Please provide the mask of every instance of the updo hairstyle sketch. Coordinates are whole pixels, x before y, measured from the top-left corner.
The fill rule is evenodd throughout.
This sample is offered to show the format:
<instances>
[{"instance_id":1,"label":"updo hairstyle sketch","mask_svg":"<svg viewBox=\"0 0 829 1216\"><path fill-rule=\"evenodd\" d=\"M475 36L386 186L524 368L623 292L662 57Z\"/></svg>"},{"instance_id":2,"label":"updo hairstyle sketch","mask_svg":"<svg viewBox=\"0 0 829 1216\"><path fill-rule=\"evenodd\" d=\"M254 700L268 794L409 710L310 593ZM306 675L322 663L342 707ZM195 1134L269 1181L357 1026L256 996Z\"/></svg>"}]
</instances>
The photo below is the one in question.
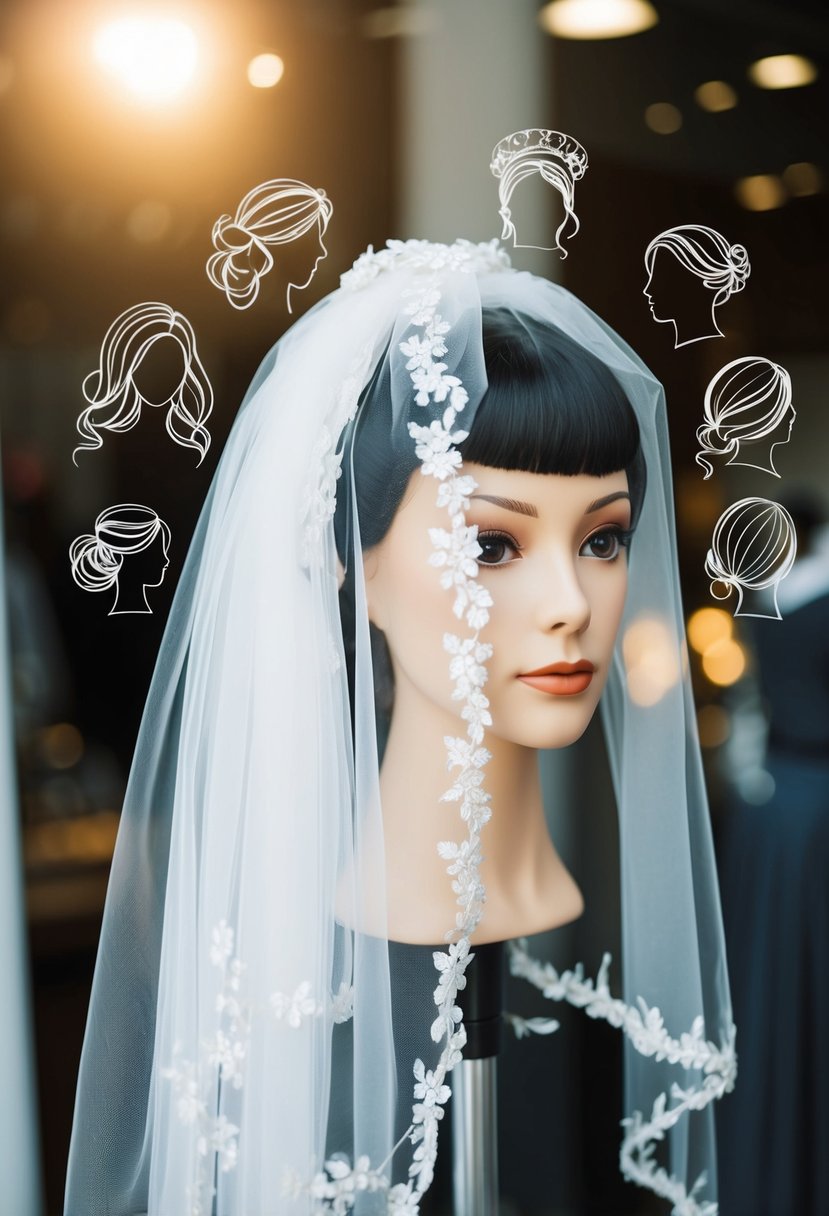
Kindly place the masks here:
<instances>
[{"instance_id":1,"label":"updo hairstyle sketch","mask_svg":"<svg viewBox=\"0 0 829 1216\"><path fill-rule=\"evenodd\" d=\"M716 308L742 289L750 273L750 264L746 248L740 244L730 244L719 232L703 225L688 224L675 227L662 232L649 243L644 258L648 279L643 292L649 301L651 312L657 323L672 323L675 331L675 348L708 338L724 336L717 323L715 315ZM694 277L704 290L694 289Z\"/></svg>"},{"instance_id":2,"label":"updo hairstyle sketch","mask_svg":"<svg viewBox=\"0 0 829 1216\"><path fill-rule=\"evenodd\" d=\"M78 451L102 447L101 429L116 432L129 430L139 421L142 405L167 409L166 428L172 439L181 446L194 448L200 453L198 463L202 462L212 439L204 424L213 408L213 390L198 355L194 331L188 319L165 303L149 302L133 306L119 315L106 332L100 351L98 368L85 377L81 391L90 405L79 415L76 426L84 441L73 450L73 462ZM170 339L179 346L183 362L183 371L174 387L159 401L149 400L135 382L138 371L157 342Z\"/></svg>"},{"instance_id":3,"label":"updo hairstyle sketch","mask_svg":"<svg viewBox=\"0 0 829 1216\"><path fill-rule=\"evenodd\" d=\"M101 512L95 520L94 533L80 535L70 544L69 553L73 580L85 591L100 592L115 586L117 590L116 599L108 615L128 613L152 613L145 596L146 587L160 585L169 564L168 553L172 531L153 509L140 504L128 503L114 505ZM160 535L161 545L139 562L137 554L148 551Z\"/></svg>"},{"instance_id":4,"label":"updo hairstyle sketch","mask_svg":"<svg viewBox=\"0 0 829 1216\"><path fill-rule=\"evenodd\" d=\"M740 499L725 510L716 524L705 564L705 570L711 580L711 594L717 600L726 600L734 589L737 593L737 605L732 615L782 619L777 602L777 586L789 572L796 557L796 533L794 523L788 511L778 503L761 498ZM726 589L720 595L715 588L721 583ZM763 593L773 588L771 596Z\"/></svg>"},{"instance_id":5,"label":"updo hairstyle sketch","mask_svg":"<svg viewBox=\"0 0 829 1216\"><path fill-rule=\"evenodd\" d=\"M250 307L258 297L261 278L272 269L274 260L270 247L291 243L316 227L319 238L319 250L308 278L301 284L289 284L287 291L287 308L291 312L291 289L301 290L310 284L319 262L328 255L322 238L333 214L333 206L323 190L313 188L298 180L286 178L269 180L256 186L242 199L233 218L228 214L221 215L213 226L212 239L216 252L207 261L207 273L212 283L225 292L228 302L239 311Z\"/></svg>"},{"instance_id":6,"label":"updo hairstyle sketch","mask_svg":"<svg viewBox=\"0 0 829 1216\"><path fill-rule=\"evenodd\" d=\"M793 407L791 378L785 368L763 357L750 356L737 359L727 364L712 378L705 393L704 412L706 421L696 432L702 450L696 454L696 462L705 470L704 479L710 478L714 467L707 455L730 456L726 464L752 467L779 477L773 463L772 453L775 446L789 441L796 413ZM761 447L752 446L749 452L741 451L741 445L760 445L763 440L768 441Z\"/></svg>"},{"instance_id":7,"label":"updo hairstyle sketch","mask_svg":"<svg viewBox=\"0 0 829 1216\"><path fill-rule=\"evenodd\" d=\"M580 226L574 208L574 185L584 174L588 166L587 153L580 143L567 134L549 129L527 129L510 135L501 140L493 150L490 169L499 182L500 215L504 224L500 238L505 241L511 237L515 248L556 248L563 259L568 255L560 243L568 223L572 228L567 236L575 236ZM558 191L564 204L565 215L555 234L555 243L552 247L520 243L510 208L510 201L517 184L536 173Z\"/></svg>"}]
</instances>

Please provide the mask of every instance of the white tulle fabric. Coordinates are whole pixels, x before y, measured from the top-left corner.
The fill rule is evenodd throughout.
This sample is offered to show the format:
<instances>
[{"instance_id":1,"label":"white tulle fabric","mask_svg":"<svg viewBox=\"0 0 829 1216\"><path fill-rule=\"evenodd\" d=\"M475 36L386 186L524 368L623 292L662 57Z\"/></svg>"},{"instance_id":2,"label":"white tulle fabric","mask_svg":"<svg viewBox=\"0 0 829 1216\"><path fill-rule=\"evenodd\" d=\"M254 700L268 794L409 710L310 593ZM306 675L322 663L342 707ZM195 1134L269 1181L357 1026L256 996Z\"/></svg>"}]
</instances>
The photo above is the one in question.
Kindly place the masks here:
<instances>
[{"instance_id":1,"label":"white tulle fabric","mask_svg":"<svg viewBox=\"0 0 829 1216\"><path fill-rule=\"evenodd\" d=\"M486 389L481 337L482 306L512 308L557 326L608 364L630 396L641 430L649 484L630 558L630 590L620 641L602 707L619 807L623 904L623 997L611 999L604 978L591 997L580 981L540 972L519 945L512 966L555 999L569 999L619 1026L627 1037L623 1171L668 1199L681 1216L717 1211L711 1100L733 1084L733 1034L712 848L683 638L665 408L661 388L629 348L572 295L556 285L512 269L498 245L403 243L361 257L336 291L304 316L269 353L248 391L209 490L174 600L142 721L115 851L80 1069L64 1215L272 1216L323 1211L415 1215L432 1176L443 1111L465 1040L456 998L472 960L468 939L484 911L476 851L490 813L486 785L485 627L488 603L475 579L475 543L462 512L472 486L455 451ZM435 999L400 1013L385 928L385 872L372 673L356 496L352 500L355 621L342 624L332 523L342 433L380 359L389 359L395 444L413 444L447 514L447 530L435 540L435 575L453 596L460 630L445 643L460 694L458 736L448 742L446 858L458 887L458 919L435 957ZM352 721L343 634L355 657Z\"/></svg>"}]
</instances>

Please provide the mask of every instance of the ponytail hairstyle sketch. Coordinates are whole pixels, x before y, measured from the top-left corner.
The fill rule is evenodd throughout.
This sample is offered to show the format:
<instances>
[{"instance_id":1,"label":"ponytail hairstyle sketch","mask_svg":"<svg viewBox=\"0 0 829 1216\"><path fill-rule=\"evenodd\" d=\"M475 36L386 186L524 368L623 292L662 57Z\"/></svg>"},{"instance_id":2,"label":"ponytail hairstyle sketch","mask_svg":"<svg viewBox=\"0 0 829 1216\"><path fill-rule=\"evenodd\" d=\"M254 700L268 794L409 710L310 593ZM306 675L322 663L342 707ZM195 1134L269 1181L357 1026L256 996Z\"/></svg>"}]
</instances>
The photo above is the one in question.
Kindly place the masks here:
<instances>
[{"instance_id":1,"label":"ponytail hairstyle sketch","mask_svg":"<svg viewBox=\"0 0 829 1216\"><path fill-rule=\"evenodd\" d=\"M536 173L558 191L564 204L565 215L555 234L555 246L563 259L567 254L560 242L569 223L573 230L567 235L575 237L580 225L574 209L574 183L583 176L588 166L587 153L580 143L564 133L545 129L529 129L506 136L493 149L490 170L499 181L500 216L503 222L501 240L512 238L514 247L545 248L540 246L520 244L509 205L513 191L520 182Z\"/></svg>"},{"instance_id":2,"label":"ponytail hairstyle sketch","mask_svg":"<svg viewBox=\"0 0 829 1216\"><path fill-rule=\"evenodd\" d=\"M737 461L741 444L763 439L775 430L792 406L792 380L786 369L766 358L750 356L734 360L722 368L711 380L706 390L704 404L705 423L697 429L697 437L702 449L694 459L706 471L703 479L709 479L714 466L704 453L731 456L729 463L749 463ZM779 477L772 465L767 471Z\"/></svg>"},{"instance_id":3,"label":"ponytail hairstyle sketch","mask_svg":"<svg viewBox=\"0 0 829 1216\"><path fill-rule=\"evenodd\" d=\"M646 249L645 263L648 274L652 274L655 255L660 248L670 251L684 268L702 280L705 286L715 293L712 303L714 309L734 294L742 290L750 273L750 264L747 251L742 244L730 244L718 231L703 225L688 224L668 229L653 239Z\"/></svg>"},{"instance_id":4,"label":"ponytail hairstyle sketch","mask_svg":"<svg viewBox=\"0 0 829 1216\"><path fill-rule=\"evenodd\" d=\"M166 429L175 442L182 446L195 448L200 454L198 464L202 462L210 444L210 435L204 424L213 408L213 390L198 355L194 330L185 316L164 303L150 302L133 306L119 315L106 332L100 351L98 368L85 377L81 388L89 406L79 415L76 426L84 441L73 450L73 462L78 451L102 447L100 430L123 431L131 429L139 420L142 405L167 407ZM184 361L184 375L171 393L161 403L147 402L134 382L135 374L156 342L171 337L180 347Z\"/></svg>"},{"instance_id":5,"label":"ponytail hairstyle sketch","mask_svg":"<svg viewBox=\"0 0 829 1216\"><path fill-rule=\"evenodd\" d=\"M234 216L225 213L213 224L212 239L216 251L207 261L207 272L211 282L225 293L229 303L239 311L248 308L257 298L261 279L275 264L269 246L289 244L317 226L321 249L307 280L301 284L288 284L287 305L291 313L291 288L301 290L312 281L318 262L328 255L322 239L333 213L333 206L323 190L314 188L296 179L283 178L267 181L253 188L241 201Z\"/></svg>"},{"instance_id":6,"label":"ponytail hairstyle sketch","mask_svg":"<svg viewBox=\"0 0 829 1216\"><path fill-rule=\"evenodd\" d=\"M738 600L733 616L764 616L780 619L775 586L789 573L796 557L796 533L794 523L788 511L778 503L766 499L753 497L739 500L724 511L716 525L705 563L705 570L711 580L711 594L715 599L725 600L736 590ZM766 612L743 611L743 592L765 589L775 587L773 602ZM719 595L715 588L717 584L724 584L725 592Z\"/></svg>"},{"instance_id":7,"label":"ponytail hairstyle sketch","mask_svg":"<svg viewBox=\"0 0 829 1216\"><path fill-rule=\"evenodd\" d=\"M76 538L70 546L69 553L73 580L85 591L98 592L111 588L116 582L125 558L148 548L161 532L165 557L171 540L171 530L152 508L140 504L128 503L114 505L101 512L95 521L93 534L84 534Z\"/></svg>"}]
</instances>

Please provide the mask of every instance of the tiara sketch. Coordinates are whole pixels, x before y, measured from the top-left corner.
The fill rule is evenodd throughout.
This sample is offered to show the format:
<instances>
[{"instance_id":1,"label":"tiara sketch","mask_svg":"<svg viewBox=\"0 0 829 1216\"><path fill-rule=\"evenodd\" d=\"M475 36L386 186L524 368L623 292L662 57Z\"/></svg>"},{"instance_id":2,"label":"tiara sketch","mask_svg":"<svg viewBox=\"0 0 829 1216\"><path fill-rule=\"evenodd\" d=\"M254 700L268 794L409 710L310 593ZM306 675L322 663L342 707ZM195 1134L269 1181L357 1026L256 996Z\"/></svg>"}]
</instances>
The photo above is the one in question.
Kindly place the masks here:
<instances>
[{"instance_id":1,"label":"tiara sketch","mask_svg":"<svg viewBox=\"0 0 829 1216\"><path fill-rule=\"evenodd\" d=\"M704 478L709 479L714 466L705 454L730 456L726 464L752 467L779 477L773 463L773 447L789 442L796 413L792 404L791 378L785 368L764 357L749 356L736 359L724 366L711 380L706 390L704 404L705 422L696 432L702 450L694 458L705 471ZM788 430L782 426L788 419Z\"/></svg>"},{"instance_id":2,"label":"tiara sketch","mask_svg":"<svg viewBox=\"0 0 829 1216\"><path fill-rule=\"evenodd\" d=\"M657 323L671 323L675 332L675 348L708 338L724 336L716 322L715 310L732 295L742 290L750 273L750 262L744 245L729 243L718 231L703 225L689 224L674 227L659 234L648 244L644 257L645 268L648 277L643 293L649 301L651 314ZM662 260L658 275L655 267L656 255L661 249L673 255L673 261ZM688 286L693 280L692 275L705 287L706 292L689 294ZM679 283L673 271L680 268L687 273Z\"/></svg>"},{"instance_id":3,"label":"tiara sketch","mask_svg":"<svg viewBox=\"0 0 829 1216\"><path fill-rule=\"evenodd\" d=\"M588 166L587 153L579 142L565 133L553 130L532 128L513 133L500 140L493 150L490 166L491 172L499 181L500 216L503 222L502 241L512 237L514 247L533 248L556 248L564 259L567 255L560 242L568 223L572 225L570 236L575 235L580 225L574 209L574 183L583 176ZM565 215L555 234L555 246L523 245L519 243L509 204L515 187L523 180L536 173L560 192L564 204Z\"/></svg>"},{"instance_id":4,"label":"tiara sketch","mask_svg":"<svg viewBox=\"0 0 829 1216\"><path fill-rule=\"evenodd\" d=\"M73 451L72 458L77 467L76 452L102 447L101 429L116 432L129 430L139 421L142 406L167 409L165 425L172 439L181 446L194 448L200 453L198 463L202 462L212 439L204 424L213 409L213 390L198 355L194 331L187 318L164 303L148 302L129 307L110 325L102 342L97 369L86 376L82 385L82 392L89 405L78 417L75 425L83 440ZM156 343L165 337L174 340L182 351L184 371L172 391L159 402L148 401L136 385L134 376Z\"/></svg>"},{"instance_id":5,"label":"tiara sketch","mask_svg":"<svg viewBox=\"0 0 829 1216\"><path fill-rule=\"evenodd\" d=\"M111 505L96 517L93 533L80 535L70 544L69 551L72 577L78 586L88 592L103 592L115 586L116 597L108 615L152 612L146 599L146 588L160 585L169 564L168 554L171 530L152 508L136 503ZM137 564L132 560L139 554L148 551L160 535L161 549Z\"/></svg>"},{"instance_id":6,"label":"tiara sketch","mask_svg":"<svg viewBox=\"0 0 829 1216\"><path fill-rule=\"evenodd\" d=\"M248 192L239 204L233 217L228 214L221 215L213 226L212 239L216 251L208 260L206 269L211 282L224 291L229 303L239 311L250 307L258 297L261 278L270 271L274 263L271 247L290 243L317 227L320 249L308 278L301 284L289 283L286 298L289 314L291 310L291 289L301 290L309 285L320 261L327 257L327 250L322 239L333 213L333 205L323 190L314 188L296 179L280 178L261 183Z\"/></svg>"},{"instance_id":7,"label":"tiara sketch","mask_svg":"<svg viewBox=\"0 0 829 1216\"><path fill-rule=\"evenodd\" d=\"M733 615L781 619L777 598L778 583L789 573L796 557L796 534L793 520L787 510L778 503L766 499L753 497L740 500L726 509L716 524L705 563L705 570L711 580L711 594L717 600L727 599L733 590L737 592L737 604ZM721 595L715 589L718 583L726 588ZM772 587L771 596L756 593L766 592Z\"/></svg>"}]
</instances>

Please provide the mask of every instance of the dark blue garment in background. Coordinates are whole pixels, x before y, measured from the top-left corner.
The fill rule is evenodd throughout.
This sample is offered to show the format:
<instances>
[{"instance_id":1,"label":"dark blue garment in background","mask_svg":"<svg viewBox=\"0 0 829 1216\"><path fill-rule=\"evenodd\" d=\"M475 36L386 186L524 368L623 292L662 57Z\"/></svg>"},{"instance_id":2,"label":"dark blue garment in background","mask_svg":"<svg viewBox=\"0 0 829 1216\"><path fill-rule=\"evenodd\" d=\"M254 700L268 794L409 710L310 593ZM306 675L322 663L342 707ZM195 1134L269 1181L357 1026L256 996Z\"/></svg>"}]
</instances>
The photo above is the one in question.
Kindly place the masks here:
<instances>
[{"instance_id":1,"label":"dark blue garment in background","mask_svg":"<svg viewBox=\"0 0 829 1216\"><path fill-rule=\"evenodd\" d=\"M720 1216L829 1216L829 595L787 614L783 621L756 620L752 629L762 686L770 710L770 745L765 764L775 783L773 796L761 806L736 801L727 813L720 840L720 869L729 966L737 1034L738 1074L735 1091L723 1099L718 1116Z\"/></svg>"}]
</instances>

